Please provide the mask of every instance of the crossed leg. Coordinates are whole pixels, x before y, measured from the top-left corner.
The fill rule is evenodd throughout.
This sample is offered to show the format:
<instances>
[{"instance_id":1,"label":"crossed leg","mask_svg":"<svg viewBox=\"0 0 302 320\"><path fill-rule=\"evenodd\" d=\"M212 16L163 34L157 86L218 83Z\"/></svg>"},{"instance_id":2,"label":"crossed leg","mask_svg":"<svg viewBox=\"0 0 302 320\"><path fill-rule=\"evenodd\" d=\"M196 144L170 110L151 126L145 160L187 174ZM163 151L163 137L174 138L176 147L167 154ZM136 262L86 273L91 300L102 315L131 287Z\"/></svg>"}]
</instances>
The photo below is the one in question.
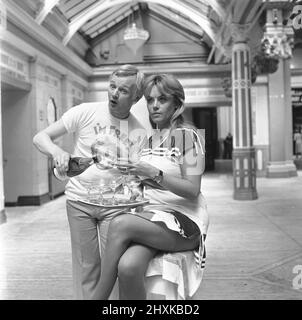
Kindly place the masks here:
<instances>
[{"instance_id":1,"label":"crossed leg","mask_svg":"<svg viewBox=\"0 0 302 320\"><path fill-rule=\"evenodd\" d=\"M143 245L137 244L131 244L127 249L121 257L120 257L118 265L119 296L119 300L146 300L145 278L145 274L148 267L150 260L157 254L157 250Z\"/></svg>"},{"instance_id":2,"label":"crossed leg","mask_svg":"<svg viewBox=\"0 0 302 320\"><path fill-rule=\"evenodd\" d=\"M197 247L199 242L199 238L189 239L183 237L175 231L170 230L163 225L158 224L137 216L129 214L124 214L114 218L110 223L104 256L102 258L102 268L101 277L95 292L93 299L103 300L108 299L118 274L118 267L120 262L123 262L124 259L120 261L121 258L130 246L134 244L139 244L149 248L153 248L155 252L151 251L147 252L142 249L138 249L146 261L136 260L141 267L140 274L143 270L145 271L151 258L152 258L157 250L173 252L191 250Z\"/></svg>"}]
</instances>

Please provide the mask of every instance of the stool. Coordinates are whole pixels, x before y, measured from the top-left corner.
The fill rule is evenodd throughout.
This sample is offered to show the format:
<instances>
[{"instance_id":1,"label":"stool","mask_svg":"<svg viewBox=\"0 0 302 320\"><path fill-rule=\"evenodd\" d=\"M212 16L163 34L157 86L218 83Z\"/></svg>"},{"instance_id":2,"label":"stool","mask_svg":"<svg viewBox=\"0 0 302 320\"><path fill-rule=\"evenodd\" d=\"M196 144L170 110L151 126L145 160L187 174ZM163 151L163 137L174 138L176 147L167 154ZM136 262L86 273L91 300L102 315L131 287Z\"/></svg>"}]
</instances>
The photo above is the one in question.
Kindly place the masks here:
<instances>
[{"instance_id":1,"label":"stool","mask_svg":"<svg viewBox=\"0 0 302 320\"><path fill-rule=\"evenodd\" d=\"M184 252L168 253L161 253L157 255L150 261L149 266L146 272L146 276L145 280L146 282L147 300L183 300L194 299L194 295L200 286L204 270L205 258L201 262L201 267L196 262L193 251L182 251ZM111 294L109 300L117 300L119 295L118 290L118 281L117 281Z\"/></svg>"}]
</instances>

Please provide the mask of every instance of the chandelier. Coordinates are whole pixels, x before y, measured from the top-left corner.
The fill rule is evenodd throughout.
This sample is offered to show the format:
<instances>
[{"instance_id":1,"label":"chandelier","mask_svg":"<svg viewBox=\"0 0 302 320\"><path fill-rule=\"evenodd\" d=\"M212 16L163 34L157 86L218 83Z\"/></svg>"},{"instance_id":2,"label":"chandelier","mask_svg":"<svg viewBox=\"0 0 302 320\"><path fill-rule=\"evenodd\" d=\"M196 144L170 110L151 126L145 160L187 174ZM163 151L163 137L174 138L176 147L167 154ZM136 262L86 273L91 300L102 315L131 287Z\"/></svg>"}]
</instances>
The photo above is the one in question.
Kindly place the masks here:
<instances>
[{"instance_id":1,"label":"chandelier","mask_svg":"<svg viewBox=\"0 0 302 320\"><path fill-rule=\"evenodd\" d=\"M124 36L123 38L126 46L132 51L135 56L136 54L138 49L142 47L149 37L149 32L146 30L142 28L138 28L135 22L133 21L131 25L130 24L128 19L128 26L124 32ZM138 11L140 15L140 8Z\"/></svg>"}]
</instances>

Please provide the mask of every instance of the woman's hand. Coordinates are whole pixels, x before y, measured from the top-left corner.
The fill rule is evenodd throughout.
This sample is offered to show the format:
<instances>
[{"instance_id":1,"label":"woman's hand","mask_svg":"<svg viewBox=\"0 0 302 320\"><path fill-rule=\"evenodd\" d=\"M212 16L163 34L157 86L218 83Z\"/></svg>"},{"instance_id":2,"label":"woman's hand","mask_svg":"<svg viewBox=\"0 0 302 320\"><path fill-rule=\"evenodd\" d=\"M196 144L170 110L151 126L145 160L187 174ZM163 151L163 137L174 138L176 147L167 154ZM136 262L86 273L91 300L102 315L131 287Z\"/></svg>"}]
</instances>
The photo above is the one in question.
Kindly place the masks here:
<instances>
[{"instance_id":1,"label":"woman's hand","mask_svg":"<svg viewBox=\"0 0 302 320\"><path fill-rule=\"evenodd\" d=\"M155 177L158 174L159 170L159 169L151 165L144 161L141 161L135 164L124 164L119 168L121 173L128 173L128 172L132 175L145 176L151 178Z\"/></svg>"}]
</instances>

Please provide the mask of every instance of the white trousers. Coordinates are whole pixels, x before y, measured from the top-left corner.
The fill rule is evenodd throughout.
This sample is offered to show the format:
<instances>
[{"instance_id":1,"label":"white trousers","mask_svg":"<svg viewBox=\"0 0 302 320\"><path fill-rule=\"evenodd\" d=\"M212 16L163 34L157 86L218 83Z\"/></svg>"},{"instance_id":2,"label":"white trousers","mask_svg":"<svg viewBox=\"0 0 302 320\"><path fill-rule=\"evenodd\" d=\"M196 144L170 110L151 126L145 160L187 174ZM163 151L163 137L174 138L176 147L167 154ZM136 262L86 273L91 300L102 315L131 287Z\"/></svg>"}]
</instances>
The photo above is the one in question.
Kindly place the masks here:
<instances>
[{"instance_id":1,"label":"white trousers","mask_svg":"<svg viewBox=\"0 0 302 320\"><path fill-rule=\"evenodd\" d=\"M109 224L112 218L120 213L109 210L104 211L104 209L95 206L89 205L75 201L67 200L66 206L70 230L72 255L73 287L74 299L79 300L90 300L93 295L101 274L101 252L104 252Z\"/></svg>"}]
</instances>

